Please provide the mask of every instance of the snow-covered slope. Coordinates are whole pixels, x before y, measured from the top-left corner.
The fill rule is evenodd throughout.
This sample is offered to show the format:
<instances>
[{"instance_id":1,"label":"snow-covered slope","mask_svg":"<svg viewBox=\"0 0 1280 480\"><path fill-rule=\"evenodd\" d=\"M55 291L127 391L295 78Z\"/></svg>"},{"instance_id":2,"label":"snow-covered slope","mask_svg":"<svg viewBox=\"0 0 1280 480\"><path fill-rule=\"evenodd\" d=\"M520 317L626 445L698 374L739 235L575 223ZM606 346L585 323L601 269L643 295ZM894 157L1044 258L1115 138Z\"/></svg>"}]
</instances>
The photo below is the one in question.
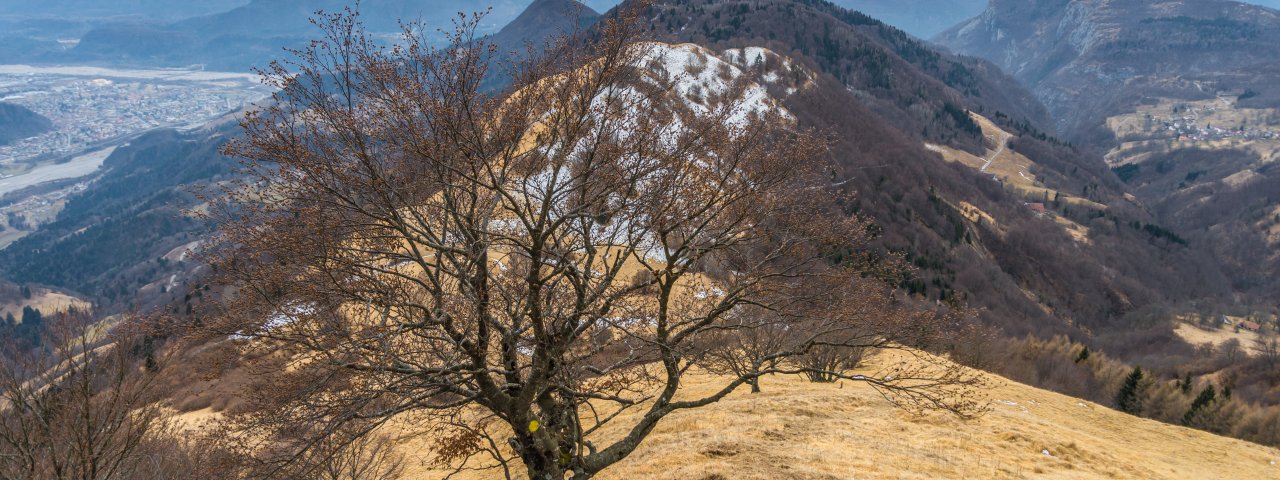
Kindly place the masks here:
<instances>
[{"instance_id":1,"label":"snow-covered slope","mask_svg":"<svg viewBox=\"0 0 1280 480\"><path fill-rule=\"evenodd\" d=\"M798 67L788 59L764 48L752 47L715 52L694 44L671 44L652 42L639 45L645 52L641 61L653 79L669 83L673 94L673 98L698 114L708 114L724 108L729 124L737 126L745 125L749 117L757 117L768 112L776 112L787 118L793 118L781 104L781 100L812 84L811 74Z\"/></svg>"}]
</instances>

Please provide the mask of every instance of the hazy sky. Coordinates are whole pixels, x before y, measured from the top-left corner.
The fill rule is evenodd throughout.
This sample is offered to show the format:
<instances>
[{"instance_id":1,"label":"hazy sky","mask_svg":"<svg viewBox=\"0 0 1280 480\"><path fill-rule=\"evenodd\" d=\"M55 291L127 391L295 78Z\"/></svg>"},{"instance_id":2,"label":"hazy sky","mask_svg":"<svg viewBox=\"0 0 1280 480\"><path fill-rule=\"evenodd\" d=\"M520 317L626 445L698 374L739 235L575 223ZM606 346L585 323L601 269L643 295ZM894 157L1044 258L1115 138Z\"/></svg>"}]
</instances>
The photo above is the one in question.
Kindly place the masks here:
<instances>
[{"instance_id":1,"label":"hazy sky","mask_svg":"<svg viewBox=\"0 0 1280 480\"><path fill-rule=\"evenodd\" d=\"M844 7L855 9L903 29L919 37L929 38L946 29L978 14L985 8L988 0L830 0ZM127 13L135 10L160 12L159 18L176 18L222 11L251 0L0 0L0 18L17 13L94 13L98 10L119 11L115 13ZM598 11L603 12L618 4L621 0L579 0ZM1280 0L1245 0L1246 2L1280 9ZM504 0L509 5L527 4L530 0ZM518 11L501 18L507 19L515 17ZM481 0L477 4L487 3Z\"/></svg>"},{"instance_id":2,"label":"hazy sky","mask_svg":"<svg viewBox=\"0 0 1280 480\"><path fill-rule=\"evenodd\" d=\"M837 4L861 11L922 38L929 38L946 29L978 14L985 8L988 0L830 0ZM579 0L598 11L603 12L618 4L621 0ZM1244 0L1244 2L1280 9L1280 0Z\"/></svg>"}]
</instances>

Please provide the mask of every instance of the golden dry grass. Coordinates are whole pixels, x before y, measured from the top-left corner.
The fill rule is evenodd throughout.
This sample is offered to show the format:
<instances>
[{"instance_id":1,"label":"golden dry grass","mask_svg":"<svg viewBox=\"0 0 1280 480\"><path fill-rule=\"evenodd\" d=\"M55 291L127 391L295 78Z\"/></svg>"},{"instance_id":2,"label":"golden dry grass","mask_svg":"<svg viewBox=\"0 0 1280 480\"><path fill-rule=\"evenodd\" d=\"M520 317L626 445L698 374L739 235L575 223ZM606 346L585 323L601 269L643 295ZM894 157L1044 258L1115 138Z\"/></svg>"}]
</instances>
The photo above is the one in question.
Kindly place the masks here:
<instances>
[{"instance_id":1,"label":"golden dry grass","mask_svg":"<svg viewBox=\"0 0 1280 480\"><path fill-rule=\"evenodd\" d=\"M28 231L6 228L5 232L0 232L0 248L4 248L28 235L33 232Z\"/></svg>"},{"instance_id":2,"label":"golden dry grass","mask_svg":"<svg viewBox=\"0 0 1280 480\"><path fill-rule=\"evenodd\" d=\"M1134 112L1107 118L1107 126L1118 137L1131 139L1111 151L1106 157L1108 163L1113 166L1142 162L1150 157L1151 153L1137 153L1132 151L1139 148L1148 149L1153 146L1169 150L1196 148L1215 150L1231 149L1253 151L1265 163L1280 159L1280 139L1217 138L1192 140L1185 137L1178 139L1149 139L1156 136L1166 136L1170 133L1163 128L1166 121L1180 121L1203 128L1211 126L1229 130L1242 127L1252 131L1267 131L1280 133L1280 109L1255 109L1238 107L1236 97L1224 96L1213 99L1189 102L1171 99L1159 99L1155 104L1138 106ZM1172 112L1175 106L1179 107L1178 113Z\"/></svg>"},{"instance_id":3,"label":"golden dry grass","mask_svg":"<svg viewBox=\"0 0 1280 480\"><path fill-rule=\"evenodd\" d=\"M992 376L995 385L989 392L993 410L979 419L968 421L940 414L915 417L895 408L865 385L847 382L843 384L813 384L796 377L768 377L763 383L763 393L751 394L744 389L721 402L702 409L676 413L667 418L633 455L598 477L604 479L918 479L963 478L1123 479L1280 478L1280 450L1127 415L1069 397ZM411 459L407 478L438 478L446 474ZM706 394L718 385L714 377L698 376L688 382L693 394ZM463 479L493 478L496 472L469 473ZM405 452L421 452L421 445L405 445Z\"/></svg>"},{"instance_id":4,"label":"golden dry grass","mask_svg":"<svg viewBox=\"0 0 1280 480\"><path fill-rule=\"evenodd\" d=\"M999 127L986 117L970 112L971 117L981 127L984 136L990 144L982 157L964 151L941 145L926 144L926 148L940 154L947 161L958 162L992 176L1030 201L1035 202L1057 198L1066 204L1101 210L1105 209L1106 205L1050 189L1039 183L1032 172L1035 162L1031 159L1008 148L1007 144L1013 135Z\"/></svg>"},{"instance_id":5,"label":"golden dry grass","mask_svg":"<svg viewBox=\"0 0 1280 480\"><path fill-rule=\"evenodd\" d=\"M814 384L796 376L768 376L762 383L763 393L751 394L745 387L722 401L700 409L677 412L666 418L636 452L598 477L607 480L680 479L990 479L1279 479L1280 450L1124 414L1111 409L984 373L992 387L986 393L992 411L977 419L965 420L939 413L915 417L895 407L862 383ZM404 479L436 479L449 473L428 463L432 433L407 430L404 425L384 427L383 433L400 439L399 450L407 456ZM685 397L706 395L724 383L725 379L701 374L687 377ZM183 430L197 430L220 417L215 408L203 408L178 415ZM452 477L465 480L498 478L497 471L471 471ZM617 436L639 413L627 413L604 435Z\"/></svg>"},{"instance_id":6,"label":"golden dry grass","mask_svg":"<svg viewBox=\"0 0 1280 480\"><path fill-rule=\"evenodd\" d=\"M1218 347L1232 339L1238 340L1245 351L1252 355L1258 353L1256 341L1260 338L1257 333L1242 329L1237 333L1234 327L1206 329L1189 323L1180 322L1174 331L1180 338L1193 345L1198 345L1208 343ZM1242 319L1231 317L1236 322Z\"/></svg>"},{"instance_id":7,"label":"golden dry grass","mask_svg":"<svg viewBox=\"0 0 1280 480\"><path fill-rule=\"evenodd\" d=\"M1227 186L1234 187L1240 187L1260 177L1253 170L1247 169L1235 173L1224 178L1223 181Z\"/></svg>"},{"instance_id":8,"label":"golden dry grass","mask_svg":"<svg viewBox=\"0 0 1280 480\"><path fill-rule=\"evenodd\" d=\"M1269 244L1274 245L1280 244L1280 220L1266 229L1267 240ZM1280 204L1271 212L1270 217L1280 219ZM1261 222L1265 222L1264 218Z\"/></svg>"},{"instance_id":9,"label":"golden dry grass","mask_svg":"<svg viewBox=\"0 0 1280 480\"><path fill-rule=\"evenodd\" d=\"M51 291L47 289L33 288L31 299L9 304L0 305L0 318L12 313L16 320L21 321L23 308L29 306L38 310L46 316L59 312L63 312L72 307L79 309L87 309L92 306L85 300L66 294Z\"/></svg>"},{"instance_id":10,"label":"golden dry grass","mask_svg":"<svg viewBox=\"0 0 1280 480\"><path fill-rule=\"evenodd\" d=\"M1088 236L1089 232L1088 228L1062 216L1050 212L1049 215L1053 221L1063 227L1066 233L1076 242L1087 245L1092 243Z\"/></svg>"},{"instance_id":11,"label":"golden dry grass","mask_svg":"<svg viewBox=\"0 0 1280 480\"><path fill-rule=\"evenodd\" d=\"M958 202L960 206L959 210L962 216L971 222L977 223L984 222L994 228L999 228L999 224L994 217L969 202L963 201Z\"/></svg>"}]
</instances>

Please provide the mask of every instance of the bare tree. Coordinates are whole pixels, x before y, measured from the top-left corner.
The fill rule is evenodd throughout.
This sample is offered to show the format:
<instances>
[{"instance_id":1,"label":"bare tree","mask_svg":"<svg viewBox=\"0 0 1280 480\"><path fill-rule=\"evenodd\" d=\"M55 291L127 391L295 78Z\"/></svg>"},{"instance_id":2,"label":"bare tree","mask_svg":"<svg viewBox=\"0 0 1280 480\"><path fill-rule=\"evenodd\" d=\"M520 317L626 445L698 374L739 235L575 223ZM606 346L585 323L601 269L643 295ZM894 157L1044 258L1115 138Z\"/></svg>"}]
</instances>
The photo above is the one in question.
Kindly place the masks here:
<instances>
[{"instance_id":1,"label":"bare tree","mask_svg":"<svg viewBox=\"0 0 1280 480\"><path fill-rule=\"evenodd\" d=\"M845 373L855 368L860 364L866 349L827 347L829 346L814 347L804 356L798 357L795 361L810 381L818 383L830 383L846 377Z\"/></svg>"},{"instance_id":2,"label":"bare tree","mask_svg":"<svg viewBox=\"0 0 1280 480\"><path fill-rule=\"evenodd\" d=\"M355 438L333 455L324 455L325 460L321 480L395 480L400 478L404 470L404 462L403 455L396 451L392 442L386 437L374 435L363 435Z\"/></svg>"},{"instance_id":3,"label":"bare tree","mask_svg":"<svg viewBox=\"0 0 1280 480\"><path fill-rule=\"evenodd\" d=\"M741 324L737 329L728 330L712 338L709 343L711 347L707 350L706 368L713 373L727 374L747 379L752 393L759 393L762 372L771 371L777 369L782 358L775 357L774 353L786 347L792 340L794 333L784 325L767 318L754 318L750 315L745 314L740 317Z\"/></svg>"},{"instance_id":4,"label":"bare tree","mask_svg":"<svg viewBox=\"0 0 1280 480\"><path fill-rule=\"evenodd\" d=\"M42 348L6 350L0 368L0 476L7 478L98 479L152 478L138 475L151 460L148 455L157 442L163 442L171 431L153 390L154 374L145 370L131 352L139 343L139 337L125 333L104 334L105 327L94 322L92 314L74 311L49 320Z\"/></svg>"},{"instance_id":5,"label":"bare tree","mask_svg":"<svg viewBox=\"0 0 1280 480\"><path fill-rule=\"evenodd\" d=\"M1247 354L1238 338L1231 338L1218 347L1218 354L1226 367L1237 365Z\"/></svg>"},{"instance_id":6,"label":"bare tree","mask_svg":"<svg viewBox=\"0 0 1280 480\"><path fill-rule=\"evenodd\" d=\"M745 111L736 107L750 81L739 77L724 92L683 98L676 72L663 72L661 50L635 40L640 25L633 9L604 20L597 30L568 36L511 68L515 83L504 95L481 91L495 52L475 37L476 16L462 22L447 48L433 49L410 27L398 47L377 46L350 13L324 19L324 39L297 53L299 61L275 65L265 76L279 90L274 103L244 118L245 138L230 143L225 152L245 159L253 179L225 191L223 235L212 259L224 282L239 288L209 331L243 339L243 349L268 351L286 365L268 370L234 425L262 441L256 451L262 461L285 472L335 435L359 436L394 421L410 422L444 440L436 454L455 460L455 469L523 470L535 479L589 478L626 457L672 412L708 406L763 375L819 370L787 363L816 349L901 348L931 328L897 323L882 278L892 268L847 252L868 252L869 223L840 209L843 196L830 185L824 143L775 110ZM865 381L904 405L970 414L980 407L966 395L976 380L954 364L920 355L929 366L894 367L880 376L828 371L833 377ZM685 375L714 366L712 351L743 332L789 331L706 396L682 395ZM616 423L623 435L604 438L601 430Z\"/></svg>"},{"instance_id":7,"label":"bare tree","mask_svg":"<svg viewBox=\"0 0 1280 480\"><path fill-rule=\"evenodd\" d=\"M1257 336L1255 340L1255 349L1266 363L1268 367L1275 368L1280 362L1280 338L1274 333L1264 333Z\"/></svg>"},{"instance_id":8,"label":"bare tree","mask_svg":"<svg viewBox=\"0 0 1280 480\"><path fill-rule=\"evenodd\" d=\"M405 464L403 453L397 450L392 438L380 432L367 433L360 424L349 424L335 433L318 437L312 448L308 449L303 457L280 471L274 471L273 466L250 463L244 466L247 470L239 478L255 478L274 474L286 478L301 478L317 480L395 480L403 477ZM253 444L235 440L234 433L221 428L214 428L215 435L233 435L230 443L238 448ZM309 432L306 426L300 425L291 435L307 437Z\"/></svg>"}]
</instances>

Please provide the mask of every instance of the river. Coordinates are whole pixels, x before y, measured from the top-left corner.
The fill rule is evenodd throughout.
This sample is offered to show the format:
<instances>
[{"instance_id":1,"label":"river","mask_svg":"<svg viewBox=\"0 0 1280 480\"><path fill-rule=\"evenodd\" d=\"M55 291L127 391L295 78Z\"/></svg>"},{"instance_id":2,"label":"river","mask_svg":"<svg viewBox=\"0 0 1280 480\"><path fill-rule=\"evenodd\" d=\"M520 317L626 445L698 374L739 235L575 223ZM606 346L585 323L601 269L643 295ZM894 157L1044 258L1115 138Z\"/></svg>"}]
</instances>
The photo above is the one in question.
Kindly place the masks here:
<instances>
[{"instance_id":1,"label":"river","mask_svg":"<svg viewBox=\"0 0 1280 480\"><path fill-rule=\"evenodd\" d=\"M24 174L6 178L0 179L0 196L25 188L47 182L58 180L83 177L91 174L99 168L116 147L113 146L80 155L65 163L40 166Z\"/></svg>"}]
</instances>

